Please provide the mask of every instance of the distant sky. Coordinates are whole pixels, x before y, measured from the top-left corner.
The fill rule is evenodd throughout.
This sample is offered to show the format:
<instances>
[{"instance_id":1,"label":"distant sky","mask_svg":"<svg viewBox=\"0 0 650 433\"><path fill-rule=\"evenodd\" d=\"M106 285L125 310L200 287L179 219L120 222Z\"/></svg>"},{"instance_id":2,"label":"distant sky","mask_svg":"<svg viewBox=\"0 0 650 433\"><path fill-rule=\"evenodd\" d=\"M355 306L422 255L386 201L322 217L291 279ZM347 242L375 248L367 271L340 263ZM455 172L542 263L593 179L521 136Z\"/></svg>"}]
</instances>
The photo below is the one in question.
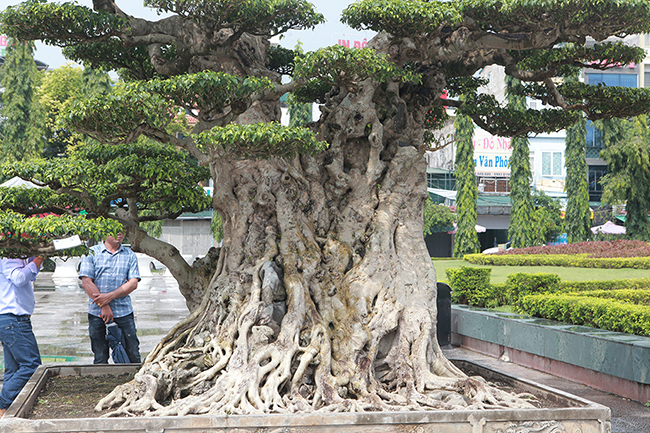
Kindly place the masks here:
<instances>
[{"instance_id":1,"label":"distant sky","mask_svg":"<svg viewBox=\"0 0 650 433\"><path fill-rule=\"evenodd\" d=\"M294 31L288 32L279 42L283 47L292 48L301 41L306 52L322 47L337 44L339 40L349 41L350 47L354 46L355 42L362 45L364 37L368 40L373 36L374 32L358 32L339 22L341 13L353 0L312 0L318 11L324 15L327 21L314 30ZM61 49L37 42L35 58L48 64L52 69L71 62L61 54ZM161 18L154 9L144 7L142 0L116 0L116 4L128 14L153 21ZM0 0L0 9L4 10L8 6L19 4L21 0ZM80 4L92 8L92 0L76 0Z\"/></svg>"}]
</instances>

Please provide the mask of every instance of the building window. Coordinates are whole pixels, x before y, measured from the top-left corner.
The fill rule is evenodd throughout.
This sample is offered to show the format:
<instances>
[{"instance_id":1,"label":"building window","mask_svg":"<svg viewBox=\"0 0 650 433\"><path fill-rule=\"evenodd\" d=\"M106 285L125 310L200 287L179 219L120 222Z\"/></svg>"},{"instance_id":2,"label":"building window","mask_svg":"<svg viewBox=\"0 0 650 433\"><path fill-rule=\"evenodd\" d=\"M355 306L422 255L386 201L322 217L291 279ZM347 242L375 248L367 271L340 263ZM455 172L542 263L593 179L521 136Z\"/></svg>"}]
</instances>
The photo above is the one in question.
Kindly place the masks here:
<instances>
[{"instance_id":1,"label":"building window","mask_svg":"<svg viewBox=\"0 0 650 433\"><path fill-rule=\"evenodd\" d=\"M562 152L542 152L542 176L562 176Z\"/></svg>"},{"instance_id":2,"label":"building window","mask_svg":"<svg viewBox=\"0 0 650 433\"><path fill-rule=\"evenodd\" d=\"M630 87L637 88L637 75L635 74L592 73L588 73L588 84L591 85L603 84L607 86L613 86Z\"/></svg>"},{"instance_id":3,"label":"building window","mask_svg":"<svg viewBox=\"0 0 650 433\"><path fill-rule=\"evenodd\" d=\"M586 146L588 147L603 148L603 142L602 131L596 129L591 121L587 119L586 126Z\"/></svg>"},{"instance_id":4,"label":"building window","mask_svg":"<svg viewBox=\"0 0 650 433\"><path fill-rule=\"evenodd\" d=\"M553 176L561 176L562 174L562 153L560 152L554 152L553 155Z\"/></svg>"},{"instance_id":5,"label":"building window","mask_svg":"<svg viewBox=\"0 0 650 433\"><path fill-rule=\"evenodd\" d=\"M427 188L434 188L450 190L455 190L455 179L452 173L435 173L427 172Z\"/></svg>"},{"instance_id":6,"label":"building window","mask_svg":"<svg viewBox=\"0 0 650 433\"><path fill-rule=\"evenodd\" d=\"M592 85L603 84L607 86L615 86L636 88L638 86L636 74L595 73L587 74L588 85ZM604 148L602 138L602 132L596 129L593 125L591 121L587 121L586 130L587 128L586 147ZM648 84L646 80L646 87Z\"/></svg>"},{"instance_id":7,"label":"building window","mask_svg":"<svg viewBox=\"0 0 650 433\"><path fill-rule=\"evenodd\" d=\"M535 159L534 154L531 154L529 157L530 169L531 173L531 177L534 177L535 173Z\"/></svg>"},{"instance_id":8,"label":"building window","mask_svg":"<svg viewBox=\"0 0 650 433\"><path fill-rule=\"evenodd\" d=\"M600 183L600 179L607 173L606 166L590 166L588 174L588 185L589 201L600 201L601 199L603 187Z\"/></svg>"},{"instance_id":9,"label":"building window","mask_svg":"<svg viewBox=\"0 0 650 433\"><path fill-rule=\"evenodd\" d=\"M510 193L510 185L509 178L479 177L477 181L478 183L478 188L480 193Z\"/></svg>"}]
</instances>

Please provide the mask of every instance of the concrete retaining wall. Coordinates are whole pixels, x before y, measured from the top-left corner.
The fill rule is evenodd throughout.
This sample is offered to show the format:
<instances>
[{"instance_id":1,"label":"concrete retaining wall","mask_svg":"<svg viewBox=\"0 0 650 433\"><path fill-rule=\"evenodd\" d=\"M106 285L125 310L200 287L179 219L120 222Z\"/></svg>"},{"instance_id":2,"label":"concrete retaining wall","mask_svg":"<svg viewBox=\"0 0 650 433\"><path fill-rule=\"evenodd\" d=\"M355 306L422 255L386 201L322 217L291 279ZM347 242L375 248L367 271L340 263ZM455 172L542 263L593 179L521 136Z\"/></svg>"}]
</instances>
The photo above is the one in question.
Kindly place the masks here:
<instances>
[{"instance_id":1,"label":"concrete retaining wall","mask_svg":"<svg viewBox=\"0 0 650 433\"><path fill-rule=\"evenodd\" d=\"M482 353L572 380L643 403L650 399L650 338L567 324L517 314L496 312L489 310L461 305L452 305L452 344L463 346Z\"/></svg>"}]
</instances>

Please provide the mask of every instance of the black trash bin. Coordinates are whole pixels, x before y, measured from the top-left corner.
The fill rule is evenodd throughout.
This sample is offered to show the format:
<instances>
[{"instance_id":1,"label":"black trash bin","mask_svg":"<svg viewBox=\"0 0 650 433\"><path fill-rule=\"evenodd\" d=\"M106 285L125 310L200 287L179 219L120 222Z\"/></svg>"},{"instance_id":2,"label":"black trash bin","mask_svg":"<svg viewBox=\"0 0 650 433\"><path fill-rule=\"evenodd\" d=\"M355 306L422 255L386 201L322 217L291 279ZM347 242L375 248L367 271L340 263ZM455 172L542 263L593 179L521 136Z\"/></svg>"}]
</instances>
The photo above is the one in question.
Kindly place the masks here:
<instances>
[{"instance_id":1,"label":"black trash bin","mask_svg":"<svg viewBox=\"0 0 650 433\"><path fill-rule=\"evenodd\" d=\"M451 288L447 283L437 282L437 339L441 348L451 348Z\"/></svg>"}]
</instances>

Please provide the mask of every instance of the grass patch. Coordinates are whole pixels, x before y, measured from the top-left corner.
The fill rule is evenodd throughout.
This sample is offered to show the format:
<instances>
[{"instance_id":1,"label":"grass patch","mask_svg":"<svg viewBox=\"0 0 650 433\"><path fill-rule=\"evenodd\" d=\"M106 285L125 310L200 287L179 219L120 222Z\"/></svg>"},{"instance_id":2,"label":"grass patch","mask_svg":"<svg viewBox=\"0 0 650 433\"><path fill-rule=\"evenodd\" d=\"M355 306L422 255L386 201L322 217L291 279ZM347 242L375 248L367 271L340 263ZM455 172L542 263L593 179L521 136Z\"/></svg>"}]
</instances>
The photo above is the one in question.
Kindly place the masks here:
<instances>
[{"instance_id":1,"label":"grass patch","mask_svg":"<svg viewBox=\"0 0 650 433\"><path fill-rule=\"evenodd\" d=\"M515 310L514 306L509 305L505 305L503 306L499 306L491 309L494 311L509 313L518 313Z\"/></svg>"},{"instance_id":2,"label":"grass patch","mask_svg":"<svg viewBox=\"0 0 650 433\"><path fill-rule=\"evenodd\" d=\"M650 278L650 270L646 269L633 269L629 268L617 269L584 268L568 267L544 266L492 266L472 264L461 259L448 259L446 260L433 260L433 262L438 280L446 283L446 277L445 270L448 268L460 268L461 266L472 267L488 267L492 269L490 280L492 284L505 282L508 275L516 273L550 273L559 275L563 281L617 280L615 279L622 279Z\"/></svg>"}]
</instances>

